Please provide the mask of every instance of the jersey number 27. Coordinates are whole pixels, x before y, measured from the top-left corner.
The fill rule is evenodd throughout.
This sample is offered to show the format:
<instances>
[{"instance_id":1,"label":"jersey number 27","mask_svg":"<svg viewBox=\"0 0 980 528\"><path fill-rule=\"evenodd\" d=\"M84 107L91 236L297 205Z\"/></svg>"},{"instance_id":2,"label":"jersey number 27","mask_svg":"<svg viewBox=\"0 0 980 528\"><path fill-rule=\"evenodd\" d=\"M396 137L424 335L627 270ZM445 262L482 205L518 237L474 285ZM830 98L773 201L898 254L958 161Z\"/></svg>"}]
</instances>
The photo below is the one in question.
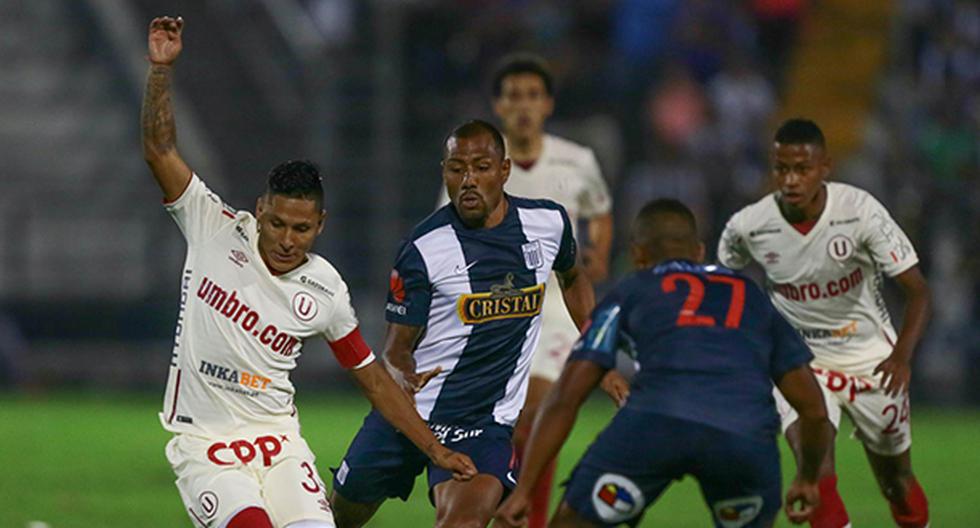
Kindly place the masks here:
<instances>
[{"instance_id":1,"label":"jersey number 27","mask_svg":"<svg viewBox=\"0 0 980 528\"><path fill-rule=\"evenodd\" d=\"M716 326L716 321L713 316L696 314L705 297L705 285L698 276L688 273L672 273L662 278L661 287L666 294L676 291L678 282L687 282L689 289L689 293L682 306L676 322L677 326L702 326L709 327ZM733 288L729 306L724 325L727 328L739 328L744 308L745 294L745 285L742 279L723 275L707 275L707 280L711 282L728 284Z\"/></svg>"}]
</instances>

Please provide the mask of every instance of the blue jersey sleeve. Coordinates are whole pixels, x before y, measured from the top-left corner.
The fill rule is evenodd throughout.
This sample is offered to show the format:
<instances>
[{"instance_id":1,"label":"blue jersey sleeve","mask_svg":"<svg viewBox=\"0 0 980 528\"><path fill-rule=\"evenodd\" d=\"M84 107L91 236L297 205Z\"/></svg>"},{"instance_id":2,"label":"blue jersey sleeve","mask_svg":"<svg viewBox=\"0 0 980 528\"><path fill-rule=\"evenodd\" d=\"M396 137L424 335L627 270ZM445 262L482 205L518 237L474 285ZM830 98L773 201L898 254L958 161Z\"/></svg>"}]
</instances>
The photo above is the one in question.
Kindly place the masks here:
<instances>
[{"instance_id":1,"label":"blue jersey sleeve","mask_svg":"<svg viewBox=\"0 0 980 528\"><path fill-rule=\"evenodd\" d=\"M617 296L613 293L608 296L593 310L590 321L584 333L573 347L569 360L586 360L594 362L604 369L615 369L617 351L623 324L623 308Z\"/></svg>"},{"instance_id":2,"label":"blue jersey sleeve","mask_svg":"<svg viewBox=\"0 0 980 528\"><path fill-rule=\"evenodd\" d=\"M426 326L428 318L432 294L428 273L423 259L413 242L409 239L401 248L390 276L385 315L388 322L412 326Z\"/></svg>"},{"instance_id":3,"label":"blue jersey sleeve","mask_svg":"<svg viewBox=\"0 0 980 528\"><path fill-rule=\"evenodd\" d=\"M772 328L773 350L770 363L770 375L772 380L778 382L784 374L802 365L807 364L812 360L813 356L809 348L796 330L770 305Z\"/></svg>"},{"instance_id":4,"label":"blue jersey sleeve","mask_svg":"<svg viewBox=\"0 0 980 528\"><path fill-rule=\"evenodd\" d=\"M563 229L558 253L553 264L553 269L559 272L563 272L567 271L573 267L576 261L577 248L574 236L571 222L564 208L559 207L563 223Z\"/></svg>"}]
</instances>

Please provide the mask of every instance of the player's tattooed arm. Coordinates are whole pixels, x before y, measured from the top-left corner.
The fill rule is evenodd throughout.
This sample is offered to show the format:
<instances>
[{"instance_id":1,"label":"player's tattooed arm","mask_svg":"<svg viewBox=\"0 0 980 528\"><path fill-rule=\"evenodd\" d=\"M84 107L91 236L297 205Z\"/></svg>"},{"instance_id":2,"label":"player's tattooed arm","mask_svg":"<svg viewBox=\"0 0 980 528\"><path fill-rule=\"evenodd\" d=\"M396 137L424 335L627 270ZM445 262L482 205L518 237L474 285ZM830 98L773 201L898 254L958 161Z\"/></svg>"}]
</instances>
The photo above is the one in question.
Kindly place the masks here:
<instances>
[{"instance_id":1,"label":"player's tattooed arm","mask_svg":"<svg viewBox=\"0 0 980 528\"><path fill-rule=\"evenodd\" d=\"M437 465L452 472L456 480L468 480L477 474L475 466L469 457L451 450L442 445L419 415L410 399L400 387L396 385L387 371L375 361L364 367L350 371L370 402L392 426L403 434L428 456Z\"/></svg>"},{"instance_id":2,"label":"player's tattooed arm","mask_svg":"<svg viewBox=\"0 0 980 528\"><path fill-rule=\"evenodd\" d=\"M151 23L149 29L147 58L150 63L141 112L142 146L144 157L163 192L165 200L169 202L177 199L186 187L191 177L191 171L179 154L176 147L176 127L172 101L172 77L173 65L182 50L181 34L183 26L183 18L157 17Z\"/></svg>"},{"instance_id":3,"label":"player's tattooed arm","mask_svg":"<svg viewBox=\"0 0 980 528\"><path fill-rule=\"evenodd\" d=\"M906 301L902 327L891 355L874 369L874 374L882 373L881 384L888 395L895 396L907 390L910 382L911 374L911 362L914 352L924 333L929 319L931 304L929 287L918 266L914 266L894 277L903 292Z\"/></svg>"},{"instance_id":4,"label":"player's tattooed arm","mask_svg":"<svg viewBox=\"0 0 980 528\"><path fill-rule=\"evenodd\" d=\"M383 356L385 365L392 377L396 382L414 402L414 394L421 390L431 379L441 373L442 368L438 367L422 373L416 373L416 363L414 357L414 350L422 334L423 327L405 325L394 323L389 323L386 332Z\"/></svg>"}]
</instances>

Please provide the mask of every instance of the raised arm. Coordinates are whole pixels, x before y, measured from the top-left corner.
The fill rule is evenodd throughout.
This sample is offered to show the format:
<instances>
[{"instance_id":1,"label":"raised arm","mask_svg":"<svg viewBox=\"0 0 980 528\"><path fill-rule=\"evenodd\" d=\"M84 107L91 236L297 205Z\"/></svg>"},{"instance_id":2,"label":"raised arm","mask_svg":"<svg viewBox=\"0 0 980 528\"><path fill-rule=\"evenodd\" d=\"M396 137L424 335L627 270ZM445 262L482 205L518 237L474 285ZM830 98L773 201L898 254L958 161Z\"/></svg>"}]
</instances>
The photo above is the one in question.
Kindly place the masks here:
<instances>
[{"instance_id":1,"label":"raised arm","mask_svg":"<svg viewBox=\"0 0 980 528\"><path fill-rule=\"evenodd\" d=\"M930 290L918 266L916 265L894 277L905 297L905 308L902 326L891 355L876 367L875 373L882 372L881 384L889 395L897 395L908 388L911 376L910 364L915 350L927 326L930 310Z\"/></svg>"},{"instance_id":2,"label":"raised arm","mask_svg":"<svg viewBox=\"0 0 980 528\"><path fill-rule=\"evenodd\" d=\"M144 157L160 187L167 202L175 201L186 188L191 178L191 170L180 156L176 147L176 129L171 90L173 66L182 49L181 35L183 26L183 18L157 17L150 23L148 38L148 55L149 67L141 113L142 145Z\"/></svg>"}]
</instances>

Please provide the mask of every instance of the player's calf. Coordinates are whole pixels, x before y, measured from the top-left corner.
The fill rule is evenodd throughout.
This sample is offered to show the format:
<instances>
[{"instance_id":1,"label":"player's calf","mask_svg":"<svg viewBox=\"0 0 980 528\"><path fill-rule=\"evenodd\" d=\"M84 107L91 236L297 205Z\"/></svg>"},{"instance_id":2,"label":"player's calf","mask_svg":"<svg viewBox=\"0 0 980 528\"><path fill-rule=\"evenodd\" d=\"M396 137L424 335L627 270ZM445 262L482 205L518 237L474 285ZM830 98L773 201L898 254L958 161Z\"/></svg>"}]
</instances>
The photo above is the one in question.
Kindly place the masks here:
<instances>
[{"instance_id":1,"label":"player's calf","mask_svg":"<svg viewBox=\"0 0 980 528\"><path fill-rule=\"evenodd\" d=\"M383 501L379 501L371 504L364 504L350 501L346 499L334 490L330 497L330 503L332 507L334 518L337 528L359 528L365 525L375 513Z\"/></svg>"},{"instance_id":2,"label":"player's calf","mask_svg":"<svg viewBox=\"0 0 980 528\"><path fill-rule=\"evenodd\" d=\"M882 492L888 501L893 518L898 526L902 528L923 528L927 526L929 521L928 508L928 502L924 492L914 475L908 474L893 480L883 482L879 480Z\"/></svg>"}]
</instances>

